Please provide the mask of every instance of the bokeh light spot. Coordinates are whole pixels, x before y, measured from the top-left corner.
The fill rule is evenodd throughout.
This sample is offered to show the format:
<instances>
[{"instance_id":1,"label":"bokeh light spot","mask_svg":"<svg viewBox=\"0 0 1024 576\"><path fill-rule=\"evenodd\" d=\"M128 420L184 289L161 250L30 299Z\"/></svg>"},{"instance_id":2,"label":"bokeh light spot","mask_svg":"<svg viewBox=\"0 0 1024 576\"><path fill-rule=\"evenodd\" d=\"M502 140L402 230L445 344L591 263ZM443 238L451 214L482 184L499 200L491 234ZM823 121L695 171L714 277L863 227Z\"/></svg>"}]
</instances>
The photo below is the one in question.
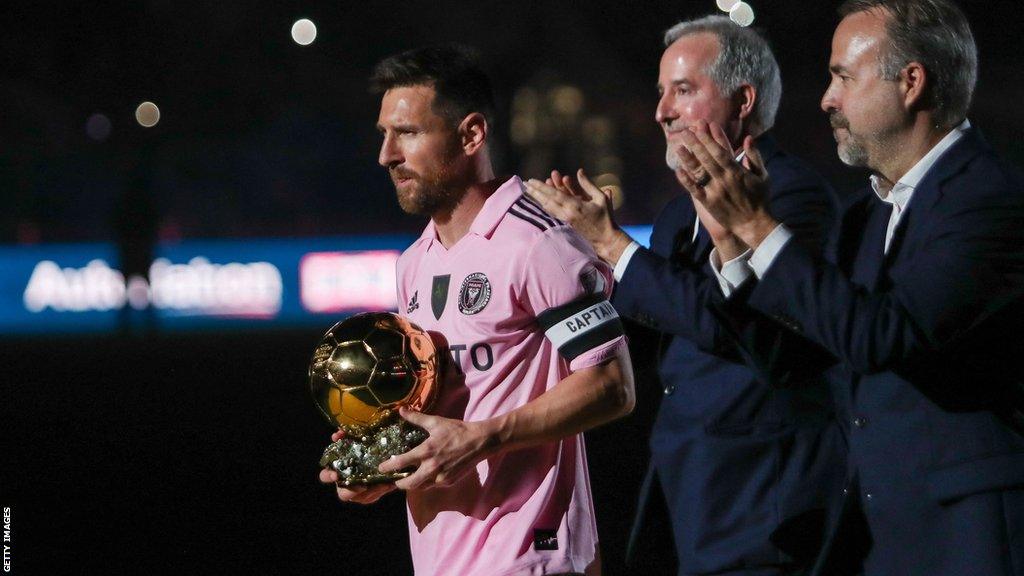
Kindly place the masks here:
<instances>
[{"instance_id":1,"label":"bokeh light spot","mask_svg":"<svg viewBox=\"0 0 1024 576\"><path fill-rule=\"evenodd\" d=\"M735 4L731 9L729 13L730 19L740 26L749 26L754 22L755 16L752 7L748 4L742 1Z\"/></svg>"},{"instance_id":2,"label":"bokeh light spot","mask_svg":"<svg viewBox=\"0 0 1024 576\"><path fill-rule=\"evenodd\" d=\"M112 130L112 124L109 118L105 115L101 113L97 113L90 115L86 122L86 132L89 138L98 141L103 141L108 138Z\"/></svg>"},{"instance_id":3,"label":"bokeh light spot","mask_svg":"<svg viewBox=\"0 0 1024 576\"><path fill-rule=\"evenodd\" d=\"M724 12L729 12L740 0L716 0L717 7Z\"/></svg>"},{"instance_id":4,"label":"bokeh light spot","mask_svg":"<svg viewBox=\"0 0 1024 576\"><path fill-rule=\"evenodd\" d=\"M310 45L316 39L317 29L314 23L308 19L300 19L293 24L291 30L291 36L296 43L303 46Z\"/></svg>"},{"instance_id":5,"label":"bokeh light spot","mask_svg":"<svg viewBox=\"0 0 1024 576\"><path fill-rule=\"evenodd\" d=\"M142 126L148 128L155 126L160 121L160 110L153 102L145 101L138 106L135 112L135 116L138 123Z\"/></svg>"}]
</instances>

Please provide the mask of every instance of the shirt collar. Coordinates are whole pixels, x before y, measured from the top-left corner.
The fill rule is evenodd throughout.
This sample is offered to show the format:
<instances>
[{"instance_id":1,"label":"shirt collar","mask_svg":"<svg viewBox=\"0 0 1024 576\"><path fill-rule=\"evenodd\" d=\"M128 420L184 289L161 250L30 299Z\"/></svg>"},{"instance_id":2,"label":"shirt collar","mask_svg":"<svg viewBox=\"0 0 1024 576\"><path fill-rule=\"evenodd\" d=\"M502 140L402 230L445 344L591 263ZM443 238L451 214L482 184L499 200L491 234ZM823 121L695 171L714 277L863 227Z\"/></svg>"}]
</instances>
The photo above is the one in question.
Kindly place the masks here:
<instances>
[{"instance_id":1,"label":"shirt collar","mask_svg":"<svg viewBox=\"0 0 1024 576\"><path fill-rule=\"evenodd\" d=\"M470 228L470 233L475 233L482 236L489 237L510 208L524 193L524 186L519 176L513 176L504 183L486 200L484 205L475 218Z\"/></svg>"},{"instance_id":2,"label":"shirt collar","mask_svg":"<svg viewBox=\"0 0 1024 576\"><path fill-rule=\"evenodd\" d=\"M971 126L969 120L965 119L962 123L953 129L945 136L902 177L894 185L890 185L884 178L874 174L870 175L870 184L876 195L883 201L891 204L895 203L900 209L904 208L914 190L928 172L944 153L958 141Z\"/></svg>"},{"instance_id":3,"label":"shirt collar","mask_svg":"<svg viewBox=\"0 0 1024 576\"><path fill-rule=\"evenodd\" d=\"M513 176L492 193L487 199L471 225L469 232L484 236L489 237L508 210L524 193L524 186L519 176ZM419 239L421 241L425 240L431 243L437 239L436 227L434 222L431 218Z\"/></svg>"}]
</instances>

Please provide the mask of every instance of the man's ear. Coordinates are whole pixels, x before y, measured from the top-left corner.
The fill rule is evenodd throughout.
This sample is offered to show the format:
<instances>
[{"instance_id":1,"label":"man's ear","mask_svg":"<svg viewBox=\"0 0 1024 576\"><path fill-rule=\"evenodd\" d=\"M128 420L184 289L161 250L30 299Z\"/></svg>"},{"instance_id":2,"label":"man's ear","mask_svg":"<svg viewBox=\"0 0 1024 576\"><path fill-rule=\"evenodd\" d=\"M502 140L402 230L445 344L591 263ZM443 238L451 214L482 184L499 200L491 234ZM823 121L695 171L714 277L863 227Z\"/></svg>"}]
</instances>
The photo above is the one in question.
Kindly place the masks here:
<instances>
[{"instance_id":1,"label":"man's ear","mask_svg":"<svg viewBox=\"0 0 1024 576\"><path fill-rule=\"evenodd\" d=\"M903 99L904 106L909 111L917 110L926 105L925 91L930 81L930 78L924 66L918 62L913 61L909 63L900 71L898 80Z\"/></svg>"},{"instance_id":2,"label":"man's ear","mask_svg":"<svg viewBox=\"0 0 1024 576\"><path fill-rule=\"evenodd\" d=\"M485 116L478 112L473 112L466 116L460 124L458 128L458 133L461 147L466 155L472 155L478 152L485 144L488 133L488 124Z\"/></svg>"},{"instance_id":3,"label":"man's ear","mask_svg":"<svg viewBox=\"0 0 1024 576\"><path fill-rule=\"evenodd\" d=\"M748 84L742 84L735 92L733 98L733 104L738 112L738 118L743 121L748 121L750 116L753 114L758 95L755 87Z\"/></svg>"}]
</instances>

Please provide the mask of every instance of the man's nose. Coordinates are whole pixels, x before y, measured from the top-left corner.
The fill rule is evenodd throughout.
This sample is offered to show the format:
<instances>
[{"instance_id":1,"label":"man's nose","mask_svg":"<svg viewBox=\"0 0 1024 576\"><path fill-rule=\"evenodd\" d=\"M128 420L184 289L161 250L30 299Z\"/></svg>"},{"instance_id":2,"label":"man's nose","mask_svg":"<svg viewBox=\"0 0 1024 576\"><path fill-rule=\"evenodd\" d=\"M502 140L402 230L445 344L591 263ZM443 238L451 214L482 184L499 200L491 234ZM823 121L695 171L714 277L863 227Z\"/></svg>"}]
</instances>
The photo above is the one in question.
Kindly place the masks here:
<instances>
[{"instance_id":1,"label":"man's nose","mask_svg":"<svg viewBox=\"0 0 1024 576\"><path fill-rule=\"evenodd\" d=\"M679 116L672 107L668 92L660 96L656 108L655 119L659 124L672 123L670 122L675 119Z\"/></svg>"},{"instance_id":2,"label":"man's nose","mask_svg":"<svg viewBox=\"0 0 1024 576\"><path fill-rule=\"evenodd\" d=\"M832 83L830 83L823 95L820 104L821 109L825 112L830 114L839 109L837 100L835 96Z\"/></svg>"},{"instance_id":3,"label":"man's nose","mask_svg":"<svg viewBox=\"0 0 1024 576\"><path fill-rule=\"evenodd\" d=\"M401 152L391 136L386 135L382 143L378 158L378 162L381 166L390 168L402 162Z\"/></svg>"}]
</instances>

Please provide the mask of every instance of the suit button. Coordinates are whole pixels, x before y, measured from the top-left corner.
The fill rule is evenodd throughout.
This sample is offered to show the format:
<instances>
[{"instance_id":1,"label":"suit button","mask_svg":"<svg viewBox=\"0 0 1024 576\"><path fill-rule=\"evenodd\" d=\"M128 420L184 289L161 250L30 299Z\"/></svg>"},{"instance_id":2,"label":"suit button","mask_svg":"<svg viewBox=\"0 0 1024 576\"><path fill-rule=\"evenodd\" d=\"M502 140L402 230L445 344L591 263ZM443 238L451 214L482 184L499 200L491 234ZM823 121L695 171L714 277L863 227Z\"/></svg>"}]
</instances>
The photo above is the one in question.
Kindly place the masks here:
<instances>
[{"instance_id":1,"label":"suit button","mask_svg":"<svg viewBox=\"0 0 1024 576\"><path fill-rule=\"evenodd\" d=\"M871 501L873 499L873 495L869 492L865 493L865 498L867 501Z\"/></svg>"},{"instance_id":2,"label":"suit button","mask_svg":"<svg viewBox=\"0 0 1024 576\"><path fill-rule=\"evenodd\" d=\"M863 428L865 427L867 423L866 418L862 417L858 417L853 420L853 425L857 428Z\"/></svg>"},{"instance_id":3,"label":"suit button","mask_svg":"<svg viewBox=\"0 0 1024 576\"><path fill-rule=\"evenodd\" d=\"M675 386L670 384L664 387L664 395L670 395L674 392Z\"/></svg>"}]
</instances>

